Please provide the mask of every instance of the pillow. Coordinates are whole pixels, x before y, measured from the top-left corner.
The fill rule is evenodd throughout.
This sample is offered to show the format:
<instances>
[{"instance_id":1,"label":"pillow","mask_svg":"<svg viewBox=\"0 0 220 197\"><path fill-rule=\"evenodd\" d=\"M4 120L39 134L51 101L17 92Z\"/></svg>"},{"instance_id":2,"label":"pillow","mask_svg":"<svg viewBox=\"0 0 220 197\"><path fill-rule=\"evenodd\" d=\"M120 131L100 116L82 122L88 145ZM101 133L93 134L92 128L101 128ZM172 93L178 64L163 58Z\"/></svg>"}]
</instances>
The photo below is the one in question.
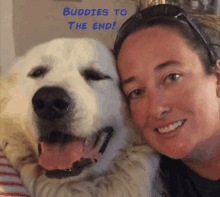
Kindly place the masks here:
<instances>
[{"instance_id":1,"label":"pillow","mask_svg":"<svg viewBox=\"0 0 220 197\"><path fill-rule=\"evenodd\" d=\"M24 187L18 173L17 172L12 166L9 162L6 157L3 153L1 149L0 150L0 197L16 197L14 196L21 197L30 197L30 196Z\"/></svg>"}]
</instances>

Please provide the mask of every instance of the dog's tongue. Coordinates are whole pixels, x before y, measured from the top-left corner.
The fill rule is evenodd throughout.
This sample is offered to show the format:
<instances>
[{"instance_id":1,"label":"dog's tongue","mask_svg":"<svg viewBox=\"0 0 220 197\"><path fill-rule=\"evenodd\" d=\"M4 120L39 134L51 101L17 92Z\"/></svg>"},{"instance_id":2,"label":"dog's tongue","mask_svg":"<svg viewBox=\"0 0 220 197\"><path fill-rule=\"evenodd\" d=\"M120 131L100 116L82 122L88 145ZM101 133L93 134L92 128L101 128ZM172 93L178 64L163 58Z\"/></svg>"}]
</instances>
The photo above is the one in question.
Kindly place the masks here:
<instances>
[{"instance_id":1,"label":"dog's tongue","mask_svg":"<svg viewBox=\"0 0 220 197\"><path fill-rule=\"evenodd\" d=\"M53 170L57 169L62 170L69 168L75 162L81 159L83 151L83 141L81 140L75 140L72 142L67 143L69 144L63 145L52 145L45 143L47 142L42 142L40 143L41 147L41 154L38 158L39 165L41 165L44 169L49 170Z\"/></svg>"}]
</instances>

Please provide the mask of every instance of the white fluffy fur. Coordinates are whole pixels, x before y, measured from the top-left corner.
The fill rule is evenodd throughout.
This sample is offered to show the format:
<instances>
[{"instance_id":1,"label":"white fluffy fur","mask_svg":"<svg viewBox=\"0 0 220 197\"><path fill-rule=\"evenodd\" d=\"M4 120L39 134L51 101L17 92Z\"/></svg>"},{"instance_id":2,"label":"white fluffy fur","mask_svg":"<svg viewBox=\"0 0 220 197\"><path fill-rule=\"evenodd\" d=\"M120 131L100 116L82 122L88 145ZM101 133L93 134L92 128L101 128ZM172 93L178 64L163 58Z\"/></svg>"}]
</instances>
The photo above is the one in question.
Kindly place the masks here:
<instances>
[{"instance_id":1,"label":"white fluffy fur","mask_svg":"<svg viewBox=\"0 0 220 197\"><path fill-rule=\"evenodd\" d=\"M118 77L111 54L104 45L97 41L92 39L57 39L33 48L23 57L18 60L13 66L9 72L1 77L1 93L0 97L1 107L1 127L0 136L2 148L12 164L20 173L25 186L32 195L38 197L66 197L70 196L79 197L89 196L102 197L126 197L151 196L152 181L155 170L152 164L152 158L157 160L157 154L144 144L139 131L135 129L130 122L126 111L126 107L118 87ZM36 91L43 86L58 86L67 90L70 96L75 102L75 121L71 125L71 130L76 136L83 137L90 135L105 126L111 125L116 130L104 153L101 160L94 164L91 168L83 171L80 176L68 178L60 180L47 178L42 170L37 163L37 142L39 134L35 124L36 116L32 108L31 100ZM86 81L81 74L82 70L91 67L98 70L104 74L109 75L111 79L96 81ZM35 67L41 65L47 65L50 71L42 78L33 79L27 76L30 71ZM90 174L92 177L88 178Z\"/></svg>"}]
</instances>

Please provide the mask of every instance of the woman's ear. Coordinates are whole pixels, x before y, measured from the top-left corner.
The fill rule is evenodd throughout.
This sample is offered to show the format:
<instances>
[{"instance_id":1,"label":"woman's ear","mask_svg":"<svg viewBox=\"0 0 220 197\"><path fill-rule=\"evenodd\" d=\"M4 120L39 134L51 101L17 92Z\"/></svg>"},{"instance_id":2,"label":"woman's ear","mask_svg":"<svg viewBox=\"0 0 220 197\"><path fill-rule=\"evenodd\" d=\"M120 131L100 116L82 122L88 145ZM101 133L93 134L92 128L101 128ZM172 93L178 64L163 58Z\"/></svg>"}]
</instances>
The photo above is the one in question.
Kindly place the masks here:
<instances>
[{"instance_id":1,"label":"woman's ear","mask_svg":"<svg viewBox=\"0 0 220 197\"><path fill-rule=\"evenodd\" d=\"M216 92L218 97L220 97L220 59L217 59L216 62L216 73L217 83L217 87Z\"/></svg>"}]
</instances>

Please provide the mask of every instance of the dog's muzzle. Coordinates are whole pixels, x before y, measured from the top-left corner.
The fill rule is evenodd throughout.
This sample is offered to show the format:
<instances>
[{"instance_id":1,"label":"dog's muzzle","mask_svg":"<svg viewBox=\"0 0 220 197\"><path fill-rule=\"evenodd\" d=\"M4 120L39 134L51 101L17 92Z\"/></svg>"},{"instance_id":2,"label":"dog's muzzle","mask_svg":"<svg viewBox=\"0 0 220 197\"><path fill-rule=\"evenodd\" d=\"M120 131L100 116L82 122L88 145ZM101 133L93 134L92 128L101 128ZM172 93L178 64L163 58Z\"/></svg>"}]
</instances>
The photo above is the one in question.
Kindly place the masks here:
<instances>
[{"instance_id":1,"label":"dog's muzzle","mask_svg":"<svg viewBox=\"0 0 220 197\"><path fill-rule=\"evenodd\" d=\"M35 114L37 115L36 122L38 132L39 150L38 162L46 171L46 175L50 178L66 178L70 176L77 176L86 168L99 161L107 146L113 134L114 130L111 125L103 127L96 131L90 132L94 135L89 135L83 138L74 135L74 128L69 126L71 122L74 126L74 100L72 100L65 89L53 86L54 87L42 87L35 93L32 99L32 102Z\"/></svg>"},{"instance_id":2,"label":"dog's muzzle","mask_svg":"<svg viewBox=\"0 0 220 197\"><path fill-rule=\"evenodd\" d=\"M55 121L57 119L63 118L67 113L70 105L72 105L72 102L70 97L67 93L63 88L57 87L53 86L55 87L43 87L38 90L34 95L32 99L32 103L33 105L34 111L37 115L39 118L44 119L51 121Z\"/></svg>"}]
</instances>

